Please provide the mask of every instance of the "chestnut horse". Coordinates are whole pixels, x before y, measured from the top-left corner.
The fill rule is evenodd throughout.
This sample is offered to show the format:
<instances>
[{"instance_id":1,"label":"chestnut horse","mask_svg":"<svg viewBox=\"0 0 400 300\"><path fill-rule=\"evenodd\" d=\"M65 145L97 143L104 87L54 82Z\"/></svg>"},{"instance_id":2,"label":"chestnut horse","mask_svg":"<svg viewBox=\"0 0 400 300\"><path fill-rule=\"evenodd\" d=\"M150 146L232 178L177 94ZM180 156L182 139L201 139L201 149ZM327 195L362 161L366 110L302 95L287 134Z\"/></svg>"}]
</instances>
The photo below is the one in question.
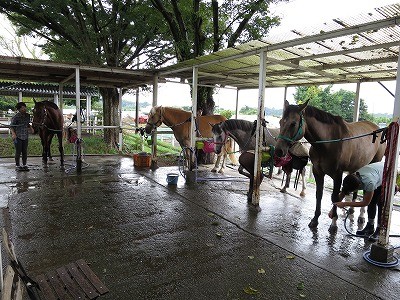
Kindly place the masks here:
<instances>
[{"instance_id":1,"label":"chestnut horse","mask_svg":"<svg viewBox=\"0 0 400 300\"><path fill-rule=\"evenodd\" d=\"M246 120L236 119L231 119L211 126L214 138L215 151L218 155L223 149L224 141L229 137L234 139L243 153L239 157L239 163L240 165L238 170L240 174L244 175L250 179L249 188L247 195L248 202L252 201L254 175L254 161L255 157L254 152L249 152L248 150L255 150L256 139L254 123ZM291 174L293 169L298 169L302 177L302 188L300 196L304 197L306 188L305 177L305 166L308 161L308 148L300 143L296 143L296 152L289 150L292 158L289 162L282 167L283 170L286 176L286 181L281 190L282 193L286 193L286 190L289 186ZM279 133L279 128L270 128L264 127L263 142L267 146L276 146L276 138ZM246 173L243 169L247 171Z\"/></svg>"},{"instance_id":2,"label":"chestnut horse","mask_svg":"<svg viewBox=\"0 0 400 300\"><path fill-rule=\"evenodd\" d=\"M370 163L381 161L386 149L386 143L381 142L381 131L378 126L369 121L347 122L340 116L336 116L312 106L308 106L308 101L300 105L289 105L288 101L285 101L283 115L280 121L280 132L279 139L276 146L275 155L282 157L286 155L290 146L296 141L303 137L311 144L310 151L310 157L312 164L312 169L316 184L316 208L314 216L308 226L312 228L318 226L318 219L321 213L321 202L323 194L324 180L325 175L330 176L333 180L334 185L331 197L332 202L337 202L342 182L343 172L353 173L360 168ZM333 206L332 216L333 216L329 231L334 232L337 228L336 222L337 218L337 207Z\"/></svg>"},{"instance_id":3,"label":"chestnut horse","mask_svg":"<svg viewBox=\"0 0 400 300\"><path fill-rule=\"evenodd\" d=\"M175 137L183 149L187 148L186 157L187 161L190 162L190 158L191 124L191 113L178 108L155 106L151 110L148 116L148 120L146 124L145 131L148 134L163 123L172 129ZM208 138L212 140L213 136L210 123L217 123L227 120L223 115L207 115L205 116L198 116L196 119L197 136L203 138ZM225 145L231 161L234 165L238 164L237 160L233 152L233 141L229 140ZM227 153L218 154L215 165L211 172L216 172L222 156L224 156L219 173L224 173L224 164ZM190 163L189 167L191 167Z\"/></svg>"},{"instance_id":4,"label":"chestnut horse","mask_svg":"<svg viewBox=\"0 0 400 300\"><path fill-rule=\"evenodd\" d=\"M53 160L50 149L51 147L52 138L57 134L58 142L58 146L60 154L60 165L64 167L64 153L62 141L63 135L63 116L61 111L58 106L54 103L49 101L45 101L37 102L34 100L35 105L33 111L33 117L32 126L36 134L38 132L41 139L42 148L42 160L44 165L47 166L48 159Z\"/></svg>"}]
</instances>

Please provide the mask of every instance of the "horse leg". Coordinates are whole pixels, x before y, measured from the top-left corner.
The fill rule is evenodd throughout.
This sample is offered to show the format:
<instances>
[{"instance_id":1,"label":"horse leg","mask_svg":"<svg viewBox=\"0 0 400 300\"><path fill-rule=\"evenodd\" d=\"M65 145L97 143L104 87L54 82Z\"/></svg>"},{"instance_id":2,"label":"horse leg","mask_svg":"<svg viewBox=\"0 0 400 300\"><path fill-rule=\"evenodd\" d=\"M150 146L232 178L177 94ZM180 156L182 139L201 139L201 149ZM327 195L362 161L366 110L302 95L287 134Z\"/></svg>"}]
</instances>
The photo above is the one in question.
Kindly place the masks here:
<instances>
[{"instance_id":1,"label":"horse leg","mask_svg":"<svg viewBox=\"0 0 400 300\"><path fill-rule=\"evenodd\" d=\"M365 207L361 207L360 209L360 213L358 219L358 224L363 224L365 221ZM353 194L352 201L355 202L357 198L358 193L357 192L356 190ZM350 207L349 212L350 213L354 213L354 208L352 207ZM352 208L352 212L351 211Z\"/></svg>"},{"instance_id":2,"label":"horse leg","mask_svg":"<svg viewBox=\"0 0 400 300\"><path fill-rule=\"evenodd\" d=\"M339 172L333 179L334 184L333 189L331 196L332 203L338 202L339 200L339 195L342 182L342 172ZM337 230L337 222L336 222L338 218L337 212L337 208L334 204L332 210L332 222L329 228L329 232L334 234Z\"/></svg>"},{"instance_id":3,"label":"horse leg","mask_svg":"<svg viewBox=\"0 0 400 300\"><path fill-rule=\"evenodd\" d=\"M221 158L221 153L217 155L217 158L214 165L213 170L212 168L211 172L215 172L213 173L217 172L217 168L218 169Z\"/></svg>"},{"instance_id":4,"label":"horse leg","mask_svg":"<svg viewBox=\"0 0 400 300\"><path fill-rule=\"evenodd\" d=\"M62 131L61 133L57 133L58 142L58 146L60 155L60 165L61 167L64 166L64 155L63 140Z\"/></svg>"},{"instance_id":5,"label":"horse leg","mask_svg":"<svg viewBox=\"0 0 400 300\"><path fill-rule=\"evenodd\" d=\"M301 197L303 197L307 194L305 193L306 187L306 183L305 179L306 173L306 169L305 167L301 170L302 184L302 190L300 194Z\"/></svg>"},{"instance_id":6,"label":"horse leg","mask_svg":"<svg viewBox=\"0 0 400 300\"><path fill-rule=\"evenodd\" d=\"M47 167L48 159L47 161L48 155L48 151L47 140L45 135L44 130L41 130L40 135L42 147L42 162L45 167Z\"/></svg>"},{"instance_id":7,"label":"horse leg","mask_svg":"<svg viewBox=\"0 0 400 300\"><path fill-rule=\"evenodd\" d=\"M249 189L247 195L248 204L252 202L253 187L254 177L254 155L250 153L246 152L243 152L239 157L239 163L240 165L238 170L240 174L241 174L249 178L250 182L249 183ZM243 170L245 169L246 171Z\"/></svg>"},{"instance_id":8,"label":"horse leg","mask_svg":"<svg viewBox=\"0 0 400 300\"><path fill-rule=\"evenodd\" d=\"M48 145L48 149L47 156L49 161L53 161L54 159L52 158L51 151L51 145L54 134L52 133L51 132L48 136L48 142L47 140Z\"/></svg>"},{"instance_id":9,"label":"horse leg","mask_svg":"<svg viewBox=\"0 0 400 300\"><path fill-rule=\"evenodd\" d=\"M316 207L314 215L308 226L311 228L316 228L318 225L318 219L321 214L321 202L323 194L324 178L325 174L317 172L313 167L313 171L316 184ZM333 207L336 208L336 206Z\"/></svg>"},{"instance_id":10,"label":"horse leg","mask_svg":"<svg viewBox=\"0 0 400 300\"><path fill-rule=\"evenodd\" d=\"M221 153L222 158L221 169L220 167L219 173L224 174L225 162L227 155L226 153L222 154Z\"/></svg>"},{"instance_id":11,"label":"horse leg","mask_svg":"<svg viewBox=\"0 0 400 300\"><path fill-rule=\"evenodd\" d=\"M287 187L288 189L290 185L291 173L292 172L285 172L284 170L284 176L286 176L285 184L284 185L281 189L280 192L282 193L286 193L287 191Z\"/></svg>"}]
</instances>

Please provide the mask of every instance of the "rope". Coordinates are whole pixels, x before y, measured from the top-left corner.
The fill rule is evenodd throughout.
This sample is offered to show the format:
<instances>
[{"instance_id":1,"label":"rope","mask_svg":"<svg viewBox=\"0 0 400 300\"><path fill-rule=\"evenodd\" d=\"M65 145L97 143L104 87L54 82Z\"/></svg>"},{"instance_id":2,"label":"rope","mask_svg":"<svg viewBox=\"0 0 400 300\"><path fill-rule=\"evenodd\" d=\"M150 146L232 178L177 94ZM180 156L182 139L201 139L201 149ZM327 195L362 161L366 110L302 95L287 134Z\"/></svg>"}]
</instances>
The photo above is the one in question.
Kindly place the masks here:
<instances>
[{"instance_id":1,"label":"rope","mask_svg":"<svg viewBox=\"0 0 400 300\"><path fill-rule=\"evenodd\" d=\"M397 257L393 257L393 261L386 263L379 262L374 260L370 258L370 251L366 251L363 255L363 258L368 262L376 266L387 268L396 267L400 263L398 258ZM346 222L350 213L349 209L343 208L346 212L346 216L344 220L344 227L346 231L349 235L355 237L364 238L367 236L363 235L358 235L351 232L350 231L347 227L347 223ZM395 237L399 238L400 236L400 235L388 235L391 237ZM400 248L400 246L393 248L396 249Z\"/></svg>"},{"instance_id":2,"label":"rope","mask_svg":"<svg viewBox=\"0 0 400 300\"><path fill-rule=\"evenodd\" d=\"M325 140L311 142L311 144L328 143L334 142L338 142L350 140L360 138L365 136L372 135L374 136L373 143L378 135L376 134L386 130L387 128L386 126L385 128L381 128L372 132L360 135L349 137L339 139Z\"/></svg>"}]
</instances>

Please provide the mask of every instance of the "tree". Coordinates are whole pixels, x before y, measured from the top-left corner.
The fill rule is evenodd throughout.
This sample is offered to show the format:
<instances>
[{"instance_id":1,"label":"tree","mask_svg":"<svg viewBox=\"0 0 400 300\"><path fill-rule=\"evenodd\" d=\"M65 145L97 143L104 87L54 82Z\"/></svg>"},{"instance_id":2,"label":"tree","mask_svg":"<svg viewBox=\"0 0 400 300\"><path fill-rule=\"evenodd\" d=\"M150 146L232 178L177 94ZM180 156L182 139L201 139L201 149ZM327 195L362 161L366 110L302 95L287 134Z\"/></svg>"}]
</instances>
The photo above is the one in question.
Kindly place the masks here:
<instances>
[{"instance_id":1,"label":"tree","mask_svg":"<svg viewBox=\"0 0 400 300\"><path fill-rule=\"evenodd\" d=\"M353 92L341 89L333 94L331 90L332 84L323 89L321 87L313 86L309 86L297 87L294 96L296 103L303 103L309 99L309 104L335 115L339 115L348 122L353 122L353 113L356 94ZM360 99L359 119L372 121L373 117L368 112L368 107L363 99Z\"/></svg>"},{"instance_id":2,"label":"tree","mask_svg":"<svg viewBox=\"0 0 400 300\"><path fill-rule=\"evenodd\" d=\"M269 8L270 4L287 0L230 0L220 1L214 0L210 1L192 0L173 0L169 1L157 0L151 0L152 5L161 14L169 28L169 35L174 44L174 48L176 59L180 62L200 56L255 39L260 39L267 34L270 28L279 24L279 17L270 16ZM215 103L213 99L214 88L210 87L198 87L198 97L197 107L203 110L203 114L212 114L215 107Z\"/></svg>"},{"instance_id":3,"label":"tree","mask_svg":"<svg viewBox=\"0 0 400 300\"><path fill-rule=\"evenodd\" d=\"M279 24L279 18L269 16L269 4L288 0L225 0L220 5L218 0L207 1L195 0L164 0L51 0L1 0L0 5L0 12L5 14L17 26L19 34L28 34L35 38L42 37L47 41L41 45L44 51L53 60L71 61L112 67L133 68L137 58L142 56L141 67L156 67L164 64L175 58L179 62L255 39L259 39L267 33L271 27ZM118 94L116 89L108 88L99 88L103 101L104 125L118 124ZM215 105L213 98L213 88L199 86L197 106L206 114L212 113ZM118 130L105 130L105 140L110 143L117 143Z\"/></svg>"},{"instance_id":4,"label":"tree","mask_svg":"<svg viewBox=\"0 0 400 300\"><path fill-rule=\"evenodd\" d=\"M102 66L129 68L134 67L137 58L142 55L148 58L142 62L142 66L158 66L173 58L173 54L166 39L157 34L162 31L163 24L153 12L148 1L120 0L96 0L89 1L79 0L2 0L0 4L0 12L5 14L18 29L18 35L27 34L36 39L44 38L45 42L41 46L43 50L54 61L70 61ZM118 103L118 91L114 88L99 88L103 99L104 125L119 124ZM105 140L114 146L118 139L118 130L105 130Z\"/></svg>"}]
</instances>

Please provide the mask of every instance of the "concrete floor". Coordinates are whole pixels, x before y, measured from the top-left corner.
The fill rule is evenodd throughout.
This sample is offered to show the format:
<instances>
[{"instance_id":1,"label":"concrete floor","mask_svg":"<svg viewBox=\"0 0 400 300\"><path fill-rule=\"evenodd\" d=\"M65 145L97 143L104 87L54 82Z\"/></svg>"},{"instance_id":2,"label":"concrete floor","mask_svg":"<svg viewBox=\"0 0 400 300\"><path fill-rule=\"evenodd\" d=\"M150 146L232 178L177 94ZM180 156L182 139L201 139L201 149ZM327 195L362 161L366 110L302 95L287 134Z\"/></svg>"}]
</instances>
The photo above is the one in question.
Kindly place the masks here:
<instances>
[{"instance_id":1,"label":"concrete floor","mask_svg":"<svg viewBox=\"0 0 400 300\"><path fill-rule=\"evenodd\" d=\"M30 172L15 172L13 159L0 158L0 203L4 206L1 222L11 233L19 257L29 274L33 276L83 257L111 291L99 299L233 299L398 299L400 292L400 268L381 268L364 261L363 254L371 248L371 241L349 236L343 225L344 214L340 216L338 232L332 235L328 232L330 221L327 214L331 206L329 192L325 192L318 230L311 230L308 226L315 207L315 191L310 183L305 198L298 197L299 192L290 188L288 194L279 193L280 179L265 179L262 185L260 204L261 211L257 212L247 205L246 195L248 184L247 180L212 181L186 183L181 175L177 186L168 186L166 180L167 173L178 172L178 167L165 167L154 170L134 168L132 158L117 156L85 156L85 167L79 176L69 164L66 172L59 169L57 160L44 170L39 158L29 158ZM391 233L400 234L399 211L393 211ZM214 177L221 180L222 175L212 174L206 169L198 172L199 177ZM355 232L359 226L352 221L347 223L350 231ZM236 171L229 170L226 176L240 177ZM395 247L400 245L398 237L390 240Z\"/></svg>"}]
</instances>

